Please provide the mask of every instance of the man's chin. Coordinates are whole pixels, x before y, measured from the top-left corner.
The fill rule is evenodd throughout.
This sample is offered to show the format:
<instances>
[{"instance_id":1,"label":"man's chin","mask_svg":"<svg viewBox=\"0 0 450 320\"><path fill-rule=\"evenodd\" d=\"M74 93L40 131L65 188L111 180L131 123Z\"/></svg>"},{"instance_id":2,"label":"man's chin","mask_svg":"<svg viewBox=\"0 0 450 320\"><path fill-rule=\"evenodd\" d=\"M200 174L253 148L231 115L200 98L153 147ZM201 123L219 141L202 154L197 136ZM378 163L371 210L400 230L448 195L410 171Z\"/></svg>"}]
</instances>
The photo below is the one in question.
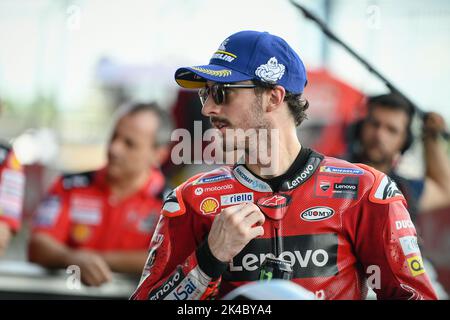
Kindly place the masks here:
<instances>
[{"instance_id":1,"label":"man's chin","mask_svg":"<svg viewBox=\"0 0 450 320\"><path fill-rule=\"evenodd\" d=\"M110 165L106 167L106 172L108 177L113 179L121 177L123 175L123 171L118 167L114 165Z\"/></svg>"},{"instance_id":2,"label":"man's chin","mask_svg":"<svg viewBox=\"0 0 450 320\"><path fill-rule=\"evenodd\" d=\"M389 162L388 157L387 157L383 154L376 152L372 153L369 153L366 157L367 160L371 163L377 165L385 164L385 163Z\"/></svg>"}]
</instances>

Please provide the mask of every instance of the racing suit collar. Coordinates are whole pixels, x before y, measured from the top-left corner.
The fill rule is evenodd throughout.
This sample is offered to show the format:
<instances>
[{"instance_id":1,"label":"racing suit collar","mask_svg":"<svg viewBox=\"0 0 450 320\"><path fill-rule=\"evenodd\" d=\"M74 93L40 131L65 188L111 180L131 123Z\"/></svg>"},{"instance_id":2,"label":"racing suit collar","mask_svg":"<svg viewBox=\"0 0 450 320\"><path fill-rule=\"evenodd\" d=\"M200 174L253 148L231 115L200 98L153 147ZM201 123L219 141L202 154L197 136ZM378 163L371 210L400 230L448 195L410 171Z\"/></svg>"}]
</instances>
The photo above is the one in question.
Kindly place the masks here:
<instances>
[{"instance_id":1,"label":"racing suit collar","mask_svg":"<svg viewBox=\"0 0 450 320\"><path fill-rule=\"evenodd\" d=\"M308 148L302 147L299 153L294 161L286 172L280 176L269 179L265 179L253 173L243 164L234 165L233 172L237 180L246 187L255 191L262 192L269 192L288 191L296 188L308 180L315 172L323 159L324 156Z\"/></svg>"}]
</instances>

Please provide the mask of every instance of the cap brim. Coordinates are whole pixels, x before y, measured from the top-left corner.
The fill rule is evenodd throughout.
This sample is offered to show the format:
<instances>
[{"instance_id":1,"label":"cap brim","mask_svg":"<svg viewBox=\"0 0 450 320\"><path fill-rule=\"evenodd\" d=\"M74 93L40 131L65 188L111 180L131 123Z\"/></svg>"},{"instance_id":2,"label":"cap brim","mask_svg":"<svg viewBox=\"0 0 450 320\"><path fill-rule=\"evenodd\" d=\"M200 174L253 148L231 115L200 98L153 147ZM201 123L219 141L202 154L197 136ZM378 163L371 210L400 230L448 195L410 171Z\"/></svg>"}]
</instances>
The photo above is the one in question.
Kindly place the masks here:
<instances>
[{"instance_id":1,"label":"cap brim","mask_svg":"<svg viewBox=\"0 0 450 320\"><path fill-rule=\"evenodd\" d=\"M211 81L221 83L230 83L249 80L253 79L254 77L248 75L219 65L205 65L201 66L187 67L179 68L175 73L175 79L178 84L182 87L192 89L204 87L206 81Z\"/></svg>"}]
</instances>

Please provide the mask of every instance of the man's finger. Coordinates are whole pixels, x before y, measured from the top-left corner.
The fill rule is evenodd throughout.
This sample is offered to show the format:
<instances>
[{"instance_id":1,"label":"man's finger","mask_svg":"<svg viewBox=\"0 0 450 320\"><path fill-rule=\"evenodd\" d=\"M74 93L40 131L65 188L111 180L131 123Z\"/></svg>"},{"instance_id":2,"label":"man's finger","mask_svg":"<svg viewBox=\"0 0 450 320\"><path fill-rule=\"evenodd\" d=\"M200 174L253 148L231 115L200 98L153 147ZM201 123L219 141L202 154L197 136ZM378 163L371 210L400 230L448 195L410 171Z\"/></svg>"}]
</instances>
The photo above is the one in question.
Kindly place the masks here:
<instances>
[{"instance_id":1,"label":"man's finger","mask_svg":"<svg viewBox=\"0 0 450 320\"><path fill-rule=\"evenodd\" d=\"M85 268L81 270L82 280L83 278L83 283L89 286L94 286L96 285L96 281L94 277L90 271L86 268Z\"/></svg>"},{"instance_id":2,"label":"man's finger","mask_svg":"<svg viewBox=\"0 0 450 320\"><path fill-rule=\"evenodd\" d=\"M106 263L101 257L97 257L99 258L95 260L95 266L99 277L100 283L103 283L111 280L112 276L112 275L111 271L109 267Z\"/></svg>"},{"instance_id":3,"label":"man's finger","mask_svg":"<svg viewBox=\"0 0 450 320\"><path fill-rule=\"evenodd\" d=\"M223 219L233 219L235 222L240 223L244 217L251 213L252 209L246 204L240 204L235 206L229 207L225 209L221 212L219 216Z\"/></svg>"},{"instance_id":4,"label":"man's finger","mask_svg":"<svg viewBox=\"0 0 450 320\"><path fill-rule=\"evenodd\" d=\"M102 276L97 267L93 264L89 264L89 266L85 269L86 275L90 280L90 284L94 286L98 286L101 282L101 280Z\"/></svg>"},{"instance_id":5,"label":"man's finger","mask_svg":"<svg viewBox=\"0 0 450 320\"><path fill-rule=\"evenodd\" d=\"M243 223L246 227L251 227L256 224L260 225L264 224L265 220L265 216L259 210L258 212L254 211L252 213L244 218Z\"/></svg>"},{"instance_id":6,"label":"man's finger","mask_svg":"<svg viewBox=\"0 0 450 320\"><path fill-rule=\"evenodd\" d=\"M261 226L251 227L249 234L250 239L253 239L260 236L264 235L264 228Z\"/></svg>"},{"instance_id":7,"label":"man's finger","mask_svg":"<svg viewBox=\"0 0 450 320\"><path fill-rule=\"evenodd\" d=\"M242 207L237 213L238 214L243 218L247 217L248 216L254 212L261 212L260 208L253 203L244 203Z\"/></svg>"},{"instance_id":8,"label":"man's finger","mask_svg":"<svg viewBox=\"0 0 450 320\"><path fill-rule=\"evenodd\" d=\"M239 212L245 207L246 203L242 203L240 204L228 207L226 209L222 210L222 212L225 211L231 214L233 214Z\"/></svg>"}]
</instances>

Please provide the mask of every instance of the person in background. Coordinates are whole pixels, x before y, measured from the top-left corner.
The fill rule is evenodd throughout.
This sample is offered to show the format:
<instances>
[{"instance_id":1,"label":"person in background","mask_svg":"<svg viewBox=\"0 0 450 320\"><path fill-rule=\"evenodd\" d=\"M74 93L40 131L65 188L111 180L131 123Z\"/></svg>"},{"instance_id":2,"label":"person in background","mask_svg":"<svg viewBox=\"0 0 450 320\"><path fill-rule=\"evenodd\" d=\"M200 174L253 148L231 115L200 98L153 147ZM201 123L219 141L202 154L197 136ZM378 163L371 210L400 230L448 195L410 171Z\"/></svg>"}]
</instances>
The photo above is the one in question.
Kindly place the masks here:
<instances>
[{"instance_id":1,"label":"person in background","mask_svg":"<svg viewBox=\"0 0 450 320\"><path fill-rule=\"evenodd\" d=\"M13 234L19 231L21 224L21 217L23 204L25 181L25 177L23 169L12 148L8 143L0 142L0 257L4 254L7 248ZM2 102L0 99L0 114L2 111Z\"/></svg>"},{"instance_id":2,"label":"person in background","mask_svg":"<svg viewBox=\"0 0 450 320\"><path fill-rule=\"evenodd\" d=\"M411 125L414 111L408 102L396 94L386 94L372 97L367 101L368 114L355 128L353 136L355 140L349 153L348 159L352 162L360 162L371 166L388 175L395 181L406 198L408 203L408 207L413 219L418 212L429 211L450 206L450 163L445 149L445 145L442 141L442 134L445 129L445 122L439 114L432 112L428 113L424 119L422 136L423 140L425 167L425 176L423 180L408 179L396 173L396 167L402 155L411 146L413 138L411 130Z\"/></svg>"},{"instance_id":3,"label":"person in background","mask_svg":"<svg viewBox=\"0 0 450 320\"><path fill-rule=\"evenodd\" d=\"M118 111L118 118L108 145L106 166L96 171L61 176L54 184L38 208L33 219L32 235L29 244L28 260L48 268L63 268L73 264L80 267L82 283L91 286L98 286L111 280L113 272L140 274L145 263L150 239L159 217L159 212L166 189L164 177L158 167L167 156L171 130L171 118L155 104L136 103L124 106Z\"/></svg>"},{"instance_id":4,"label":"person in background","mask_svg":"<svg viewBox=\"0 0 450 320\"><path fill-rule=\"evenodd\" d=\"M352 134L354 141L350 144L349 161L367 164L383 172L392 178L406 198L412 221L416 222L418 213L427 212L450 207L450 164L446 151L445 144L442 137L445 130L445 123L442 116L433 112L427 113L424 118L422 136L424 152L425 174L424 179L412 179L406 178L397 173L397 165L402 156L409 148L413 142L413 136L411 127L414 111L409 103L403 98L395 94L391 93L370 97L367 103L368 112L366 117L354 126ZM448 299L448 295L439 281L431 260L426 257L426 251L424 251L424 262L432 284L437 294L440 299ZM419 244L423 243L419 235Z\"/></svg>"},{"instance_id":5,"label":"person in background","mask_svg":"<svg viewBox=\"0 0 450 320\"><path fill-rule=\"evenodd\" d=\"M21 225L21 218L23 203L25 179L23 168L17 159L12 148L8 144L0 143L0 257L4 254L7 248L11 238L14 233L17 233Z\"/></svg>"}]
</instances>

